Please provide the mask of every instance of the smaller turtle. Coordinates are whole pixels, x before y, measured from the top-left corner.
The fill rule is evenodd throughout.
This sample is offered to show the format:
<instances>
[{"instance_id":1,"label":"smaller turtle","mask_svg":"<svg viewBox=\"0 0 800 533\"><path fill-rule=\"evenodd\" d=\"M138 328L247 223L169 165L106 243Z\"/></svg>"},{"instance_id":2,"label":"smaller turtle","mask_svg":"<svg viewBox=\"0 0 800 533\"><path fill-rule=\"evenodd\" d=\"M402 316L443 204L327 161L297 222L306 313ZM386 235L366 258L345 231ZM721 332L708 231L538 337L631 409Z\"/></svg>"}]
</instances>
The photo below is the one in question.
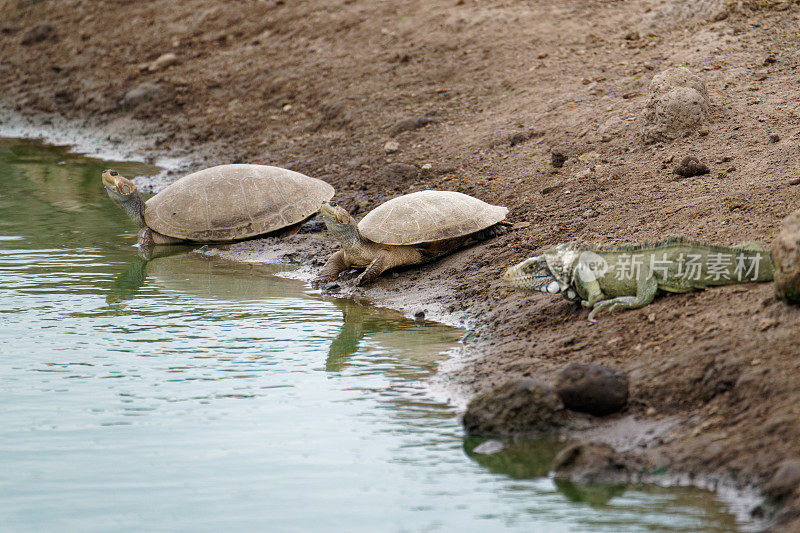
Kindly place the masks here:
<instances>
[{"instance_id":1,"label":"smaller turtle","mask_svg":"<svg viewBox=\"0 0 800 533\"><path fill-rule=\"evenodd\" d=\"M342 249L331 255L315 280L316 285L333 281L344 271L350 268L366 268L356 279L356 285L365 285L375 280L382 272L398 266L419 264L438 258L461 247L505 233L510 224L504 221L508 211L506 207L495 206L459 192L426 190L394 198L372 210L358 223L342 208L332 201L323 203L320 211L327 227L342 244Z\"/></svg>"},{"instance_id":2,"label":"smaller turtle","mask_svg":"<svg viewBox=\"0 0 800 533\"><path fill-rule=\"evenodd\" d=\"M334 188L323 181L286 169L264 165L232 164L212 167L187 175L173 183L145 202L140 192L132 182L110 169L103 172L102 181L110 198L129 215L141 229L138 236L140 246L188 241L199 242L215 242L240 240L281 230L286 233L295 233L301 224L316 213L322 202L329 200L334 194Z\"/></svg>"}]
</instances>

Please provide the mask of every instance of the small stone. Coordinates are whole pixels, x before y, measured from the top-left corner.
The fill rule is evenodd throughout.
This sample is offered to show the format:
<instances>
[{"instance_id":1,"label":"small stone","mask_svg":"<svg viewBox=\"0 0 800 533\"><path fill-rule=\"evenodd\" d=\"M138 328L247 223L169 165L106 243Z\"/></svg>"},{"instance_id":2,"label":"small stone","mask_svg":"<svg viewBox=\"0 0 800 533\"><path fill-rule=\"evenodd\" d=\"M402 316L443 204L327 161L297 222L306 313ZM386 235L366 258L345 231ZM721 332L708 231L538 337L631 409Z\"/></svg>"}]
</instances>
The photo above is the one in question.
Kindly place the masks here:
<instances>
[{"instance_id":1,"label":"small stone","mask_svg":"<svg viewBox=\"0 0 800 533\"><path fill-rule=\"evenodd\" d=\"M424 320L426 315L425 310L419 310L415 312L413 316L416 320Z\"/></svg>"},{"instance_id":2,"label":"small stone","mask_svg":"<svg viewBox=\"0 0 800 533\"><path fill-rule=\"evenodd\" d=\"M25 46L37 43L42 42L55 35L56 29L53 25L45 23L39 23L28 30L23 36L20 43Z\"/></svg>"},{"instance_id":3,"label":"small stone","mask_svg":"<svg viewBox=\"0 0 800 533\"><path fill-rule=\"evenodd\" d=\"M557 378L555 386L557 393L567 409L580 412L584 412L599 416L610 414L621 410L627 403L629 386L627 376L624 371L611 369L602 365L592 363L586 364L573 362L563 369Z\"/></svg>"},{"instance_id":4,"label":"small stone","mask_svg":"<svg viewBox=\"0 0 800 533\"><path fill-rule=\"evenodd\" d=\"M788 183L790 185L796 185L800 184L800 177L796 178L794 178L789 180Z\"/></svg>"},{"instance_id":5,"label":"small stone","mask_svg":"<svg viewBox=\"0 0 800 533\"><path fill-rule=\"evenodd\" d=\"M423 170L428 170L432 169L432 164L430 163L426 163L421 166L422 171Z\"/></svg>"},{"instance_id":6,"label":"small stone","mask_svg":"<svg viewBox=\"0 0 800 533\"><path fill-rule=\"evenodd\" d=\"M287 112L292 110L293 106L290 104L286 104L282 106L282 111Z\"/></svg>"},{"instance_id":7,"label":"small stone","mask_svg":"<svg viewBox=\"0 0 800 533\"><path fill-rule=\"evenodd\" d=\"M800 304L800 246L796 243L800 242L800 210L796 210L783 221L781 230L772 245L771 249L774 265L774 284L776 297L789 303Z\"/></svg>"},{"instance_id":8,"label":"small stone","mask_svg":"<svg viewBox=\"0 0 800 533\"><path fill-rule=\"evenodd\" d=\"M472 453L480 454L489 455L495 454L503 450L505 446L501 441L495 440L487 440L479 445L472 449Z\"/></svg>"},{"instance_id":9,"label":"small stone","mask_svg":"<svg viewBox=\"0 0 800 533\"><path fill-rule=\"evenodd\" d=\"M702 163L696 158L692 156L687 156L681 160L681 162L674 168L673 173L685 178L706 174L710 172L708 166Z\"/></svg>"},{"instance_id":10,"label":"small stone","mask_svg":"<svg viewBox=\"0 0 800 533\"><path fill-rule=\"evenodd\" d=\"M646 415L650 417L652 417L656 415L658 411L653 407L648 407L646 411Z\"/></svg>"},{"instance_id":11,"label":"small stone","mask_svg":"<svg viewBox=\"0 0 800 533\"><path fill-rule=\"evenodd\" d=\"M399 143L396 141L389 141L385 143L384 147L384 151L387 153L394 153L398 151L400 147Z\"/></svg>"},{"instance_id":12,"label":"small stone","mask_svg":"<svg viewBox=\"0 0 800 533\"><path fill-rule=\"evenodd\" d=\"M764 493L774 499L779 499L787 496L793 493L800 484L800 459L788 459L780 463L776 471L770 479L762 488Z\"/></svg>"},{"instance_id":13,"label":"small stone","mask_svg":"<svg viewBox=\"0 0 800 533\"><path fill-rule=\"evenodd\" d=\"M559 168L563 167L563 166L566 161L568 157L561 149L553 149L551 152L551 163L554 168Z\"/></svg>"},{"instance_id":14,"label":"small stone","mask_svg":"<svg viewBox=\"0 0 800 533\"><path fill-rule=\"evenodd\" d=\"M413 117L404 119L394 124L391 130L391 135L397 135L403 132L421 128L433 122L432 118L421 116L419 117Z\"/></svg>"},{"instance_id":15,"label":"small stone","mask_svg":"<svg viewBox=\"0 0 800 533\"><path fill-rule=\"evenodd\" d=\"M581 171L576 173L575 176L578 179L583 180L589 178L591 174L591 169L585 169Z\"/></svg>"},{"instance_id":16,"label":"small stone","mask_svg":"<svg viewBox=\"0 0 800 533\"><path fill-rule=\"evenodd\" d=\"M157 71L165 68L178 62L177 55L171 52L161 54L158 58L148 65L147 70L151 72Z\"/></svg>"},{"instance_id":17,"label":"small stone","mask_svg":"<svg viewBox=\"0 0 800 533\"><path fill-rule=\"evenodd\" d=\"M471 400L463 417L463 424L467 434L480 435L512 435L536 432L551 431L563 424L563 404L552 387L536 379L510 380L509 381L480 394Z\"/></svg>"},{"instance_id":18,"label":"small stone","mask_svg":"<svg viewBox=\"0 0 800 533\"><path fill-rule=\"evenodd\" d=\"M323 292L331 292L339 289L340 285L336 282L330 282L321 286L320 289Z\"/></svg>"},{"instance_id":19,"label":"small stone","mask_svg":"<svg viewBox=\"0 0 800 533\"><path fill-rule=\"evenodd\" d=\"M768 137L768 143L772 144L776 143L780 141L780 137L776 134L770 134Z\"/></svg>"}]
</instances>

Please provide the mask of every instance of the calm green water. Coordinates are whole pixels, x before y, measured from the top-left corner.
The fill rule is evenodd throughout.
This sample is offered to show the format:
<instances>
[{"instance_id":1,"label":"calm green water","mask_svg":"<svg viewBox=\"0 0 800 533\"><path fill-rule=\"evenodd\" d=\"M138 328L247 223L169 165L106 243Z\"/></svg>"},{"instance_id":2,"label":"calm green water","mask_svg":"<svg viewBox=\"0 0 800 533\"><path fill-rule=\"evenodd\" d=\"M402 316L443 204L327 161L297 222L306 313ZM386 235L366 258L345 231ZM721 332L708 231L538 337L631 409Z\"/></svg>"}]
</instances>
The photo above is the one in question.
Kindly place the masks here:
<instances>
[{"instance_id":1,"label":"calm green water","mask_svg":"<svg viewBox=\"0 0 800 533\"><path fill-rule=\"evenodd\" d=\"M186 252L144 261L135 253L135 228L107 198L100 185L99 172L112 163L80 158L60 149L16 140L0 140L0 507L0 531L342 531L732 531L736 521L710 493L697 490L557 485L544 476L557 446L551 442L519 443L494 456L471 454L478 440L464 439L454 409L433 399L420 382L458 341L461 331L432 324L417 324L397 316L344 301L321 299L302 283L273 276L278 267L252 267L214 262ZM113 163L124 175L148 172L141 165Z\"/></svg>"}]
</instances>

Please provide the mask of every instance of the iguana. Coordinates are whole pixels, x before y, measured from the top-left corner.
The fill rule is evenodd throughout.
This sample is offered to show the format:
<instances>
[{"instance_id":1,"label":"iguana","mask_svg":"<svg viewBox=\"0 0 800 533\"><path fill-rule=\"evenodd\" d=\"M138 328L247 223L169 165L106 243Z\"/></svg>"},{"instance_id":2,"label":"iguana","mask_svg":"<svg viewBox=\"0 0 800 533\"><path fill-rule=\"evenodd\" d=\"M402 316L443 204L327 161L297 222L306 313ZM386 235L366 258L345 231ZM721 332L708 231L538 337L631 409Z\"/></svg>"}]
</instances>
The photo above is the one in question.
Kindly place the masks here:
<instances>
[{"instance_id":1,"label":"iguana","mask_svg":"<svg viewBox=\"0 0 800 533\"><path fill-rule=\"evenodd\" d=\"M611 311L622 308L633 309L644 307L652 302L658 290L679 293L720 285L748 282L764 282L773 280L773 264L771 255L760 243L749 243L732 247L712 245L679 238L671 238L660 242L606 247L565 243L548 250L539 256L530 258L508 269L502 279L511 288L555 294L562 293L567 300L580 301L584 307L591 308L589 319L593 323L597 314L604 309Z\"/></svg>"}]
</instances>

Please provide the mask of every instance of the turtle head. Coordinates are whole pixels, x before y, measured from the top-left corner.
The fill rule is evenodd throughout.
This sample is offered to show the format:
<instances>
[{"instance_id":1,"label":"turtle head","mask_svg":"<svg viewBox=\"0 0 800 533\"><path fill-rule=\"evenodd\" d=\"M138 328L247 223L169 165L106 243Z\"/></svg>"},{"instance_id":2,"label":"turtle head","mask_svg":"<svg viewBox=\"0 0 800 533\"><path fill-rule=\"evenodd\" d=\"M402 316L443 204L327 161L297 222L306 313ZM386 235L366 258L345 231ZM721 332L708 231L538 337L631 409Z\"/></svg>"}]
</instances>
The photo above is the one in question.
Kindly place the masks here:
<instances>
[{"instance_id":1,"label":"turtle head","mask_svg":"<svg viewBox=\"0 0 800 533\"><path fill-rule=\"evenodd\" d=\"M539 292L551 294L557 294L566 289L556 278L548 265L545 256L537 256L525 260L507 269L502 278L503 282L514 289Z\"/></svg>"},{"instance_id":2,"label":"turtle head","mask_svg":"<svg viewBox=\"0 0 800 533\"><path fill-rule=\"evenodd\" d=\"M341 207L334 201L323 202L320 208L320 212L327 228L346 247L356 245L360 238L356 221L352 218L346 210Z\"/></svg>"},{"instance_id":3,"label":"turtle head","mask_svg":"<svg viewBox=\"0 0 800 533\"><path fill-rule=\"evenodd\" d=\"M133 183L133 182L120 175L116 170L108 169L102 173L102 182L110 198L131 217L134 222L141 228L145 226L144 217L144 202L141 193Z\"/></svg>"}]
</instances>

